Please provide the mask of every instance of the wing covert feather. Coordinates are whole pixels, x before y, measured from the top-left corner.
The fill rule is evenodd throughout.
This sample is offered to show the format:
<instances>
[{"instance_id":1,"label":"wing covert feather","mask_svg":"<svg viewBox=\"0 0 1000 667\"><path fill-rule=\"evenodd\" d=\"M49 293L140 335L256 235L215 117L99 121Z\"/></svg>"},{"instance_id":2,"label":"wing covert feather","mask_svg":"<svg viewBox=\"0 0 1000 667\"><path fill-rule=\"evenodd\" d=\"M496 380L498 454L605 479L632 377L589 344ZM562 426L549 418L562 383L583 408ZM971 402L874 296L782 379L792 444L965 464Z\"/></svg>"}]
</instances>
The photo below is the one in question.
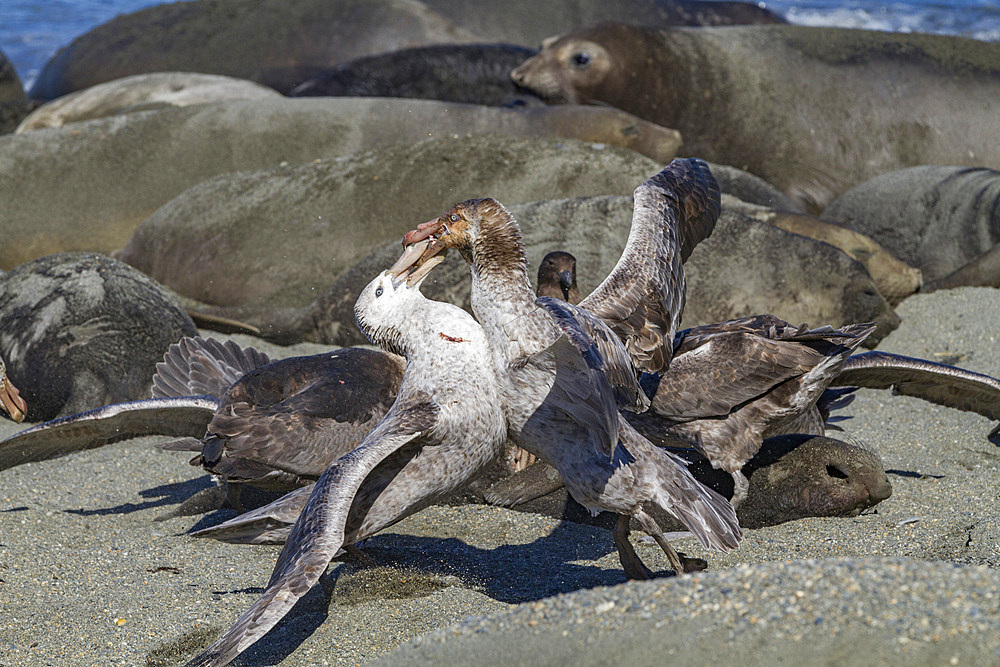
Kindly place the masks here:
<instances>
[{"instance_id":1,"label":"wing covert feather","mask_svg":"<svg viewBox=\"0 0 1000 667\"><path fill-rule=\"evenodd\" d=\"M581 305L607 323L623 341L636 366L647 372L663 373L672 357L674 335L682 315L685 293L683 262L698 243L711 234L721 209L719 188L707 165L699 159L678 159L635 190L632 226L623 254L613 270Z\"/></svg>"}]
</instances>

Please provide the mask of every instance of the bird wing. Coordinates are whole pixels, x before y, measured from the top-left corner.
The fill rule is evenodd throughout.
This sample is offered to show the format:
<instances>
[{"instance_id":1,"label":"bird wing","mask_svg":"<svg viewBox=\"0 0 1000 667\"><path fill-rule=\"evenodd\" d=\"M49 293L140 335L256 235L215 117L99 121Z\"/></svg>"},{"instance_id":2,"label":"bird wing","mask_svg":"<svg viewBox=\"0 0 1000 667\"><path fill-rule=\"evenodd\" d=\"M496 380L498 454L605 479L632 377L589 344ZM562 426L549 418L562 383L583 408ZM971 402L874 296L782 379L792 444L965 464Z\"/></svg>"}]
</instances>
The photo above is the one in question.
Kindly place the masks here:
<instances>
[{"instance_id":1,"label":"bird wing","mask_svg":"<svg viewBox=\"0 0 1000 667\"><path fill-rule=\"evenodd\" d=\"M673 160L667 167L635 190L632 226L623 254L610 274L580 305L606 322L623 341L636 366L647 372L664 372L670 363L673 349L673 338L682 315L685 293L683 262L698 243L711 234L721 208L719 187L706 164L698 159Z\"/></svg>"},{"instance_id":2,"label":"bird wing","mask_svg":"<svg viewBox=\"0 0 1000 667\"><path fill-rule=\"evenodd\" d=\"M651 408L659 415L679 421L725 415L736 408L758 398L785 381L809 372L831 356L847 354L875 329L873 324L848 325L838 330L828 326L813 328L802 325L796 327L772 315L758 315L695 327L681 332L675 337L674 359L670 368L659 380L643 377L643 384L648 388L655 387Z\"/></svg>"},{"instance_id":3,"label":"bird wing","mask_svg":"<svg viewBox=\"0 0 1000 667\"><path fill-rule=\"evenodd\" d=\"M548 297L540 297L535 301L550 314L557 325L582 356L589 368L604 375L613 392L618 408L642 413L649 405L648 399L640 388L636 371L624 346L607 324L584 309L561 300Z\"/></svg>"},{"instance_id":4,"label":"bird wing","mask_svg":"<svg viewBox=\"0 0 1000 667\"><path fill-rule=\"evenodd\" d=\"M822 353L810 347L791 344L740 329L701 338L701 344L675 357L668 371L660 379L651 402L651 409L661 416L678 421L726 415L736 408L761 396L786 380L804 374L824 358Z\"/></svg>"},{"instance_id":5,"label":"bird wing","mask_svg":"<svg viewBox=\"0 0 1000 667\"><path fill-rule=\"evenodd\" d=\"M357 448L331 465L318 480L280 555L264 593L219 639L188 663L188 667L227 664L271 629L319 579L333 557L343 545L348 514L355 497L366 477L383 461L401 447L419 437L436 424L439 410L437 404L426 394L419 392L399 399L388 414Z\"/></svg>"},{"instance_id":6,"label":"bird wing","mask_svg":"<svg viewBox=\"0 0 1000 667\"><path fill-rule=\"evenodd\" d=\"M270 359L267 355L251 347L241 348L231 340L224 343L212 338L186 337L170 346L164 356L164 360L157 364L152 387L152 397L175 397L193 395L206 395L221 398L229 387L247 373L268 363Z\"/></svg>"},{"instance_id":7,"label":"bird wing","mask_svg":"<svg viewBox=\"0 0 1000 667\"><path fill-rule=\"evenodd\" d=\"M395 399L403 373L403 363L390 355L361 348L347 348L330 353L280 360L243 377L226 392L220 408L208 428L209 436L203 456L213 472L235 479L254 480L278 470L315 480L335 460L357 446L387 412Z\"/></svg>"},{"instance_id":8,"label":"bird wing","mask_svg":"<svg viewBox=\"0 0 1000 667\"><path fill-rule=\"evenodd\" d=\"M541 297L535 301L549 313L561 334L551 346L537 354L541 357L550 357L556 368L553 384L546 398L547 404L558 409L586 430L597 448L611 456L618 442L620 423L619 406L624 405L634 410L643 411L648 407L648 401L639 386L631 363L620 342L601 321L580 308L555 299Z\"/></svg>"},{"instance_id":9,"label":"bird wing","mask_svg":"<svg viewBox=\"0 0 1000 667\"><path fill-rule=\"evenodd\" d=\"M0 441L0 470L31 462L54 458L74 452L95 448L130 438L151 435L159 435L201 437L218 404L213 396L185 396L177 398L157 398L111 404L89 411L39 424Z\"/></svg>"},{"instance_id":10,"label":"bird wing","mask_svg":"<svg viewBox=\"0 0 1000 667\"><path fill-rule=\"evenodd\" d=\"M259 544L282 544L286 542L289 534L311 495L316 484L310 484L294 490L266 505L214 526L189 533L195 537L210 538L225 542Z\"/></svg>"},{"instance_id":11,"label":"bird wing","mask_svg":"<svg viewBox=\"0 0 1000 667\"><path fill-rule=\"evenodd\" d=\"M1000 420L1000 380L987 375L936 362L878 351L873 351L851 356L845 362L840 373L833 382L833 386L859 386L869 388L892 389L893 393L916 397L944 406L974 412L994 420ZM1000 424L991 431L990 436L1000 434Z\"/></svg>"}]
</instances>

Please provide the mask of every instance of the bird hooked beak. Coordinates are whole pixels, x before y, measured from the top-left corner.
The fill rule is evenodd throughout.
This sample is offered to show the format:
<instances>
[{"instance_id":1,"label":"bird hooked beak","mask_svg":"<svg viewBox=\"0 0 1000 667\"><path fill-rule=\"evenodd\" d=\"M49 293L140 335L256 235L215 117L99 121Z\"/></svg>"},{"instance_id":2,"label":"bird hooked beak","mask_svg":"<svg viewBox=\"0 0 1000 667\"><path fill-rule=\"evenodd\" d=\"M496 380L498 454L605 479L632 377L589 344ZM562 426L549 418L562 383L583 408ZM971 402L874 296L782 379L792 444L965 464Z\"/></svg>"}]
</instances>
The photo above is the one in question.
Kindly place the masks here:
<instances>
[{"instance_id":1,"label":"bird hooked beak","mask_svg":"<svg viewBox=\"0 0 1000 667\"><path fill-rule=\"evenodd\" d=\"M404 252L394 265L389 270L396 286L404 280L411 286L418 284L436 266L442 262L447 252L447 248L441 238L450 232L441 217L418 225L416 229L409 232L403 237Z\"/></svg>"},{"instance_id":2,"label":"bird hooked beak","mask_svg":"<svg viewBox=\"0 0 1000 667\"><path fill-rule=\"evenodd\" d=\"M563 270L558 273L560 287L564 296L564 300L569 300L569 292L573 285L574 278L572 270Z\"/></svg>"},{"instance_id":3,"label":"bird hooked beak","mask_svg":"<svg viewBox=\"0 0 1000 667\"><path fill-rule=\"evenodd\" d=\"M25 419L27 408L26 401L20 397L18 389L12 384L6 374L6 369L3 361L0 361L0 402L13 420L19 423Z\"/></svg>"}]
</instances>

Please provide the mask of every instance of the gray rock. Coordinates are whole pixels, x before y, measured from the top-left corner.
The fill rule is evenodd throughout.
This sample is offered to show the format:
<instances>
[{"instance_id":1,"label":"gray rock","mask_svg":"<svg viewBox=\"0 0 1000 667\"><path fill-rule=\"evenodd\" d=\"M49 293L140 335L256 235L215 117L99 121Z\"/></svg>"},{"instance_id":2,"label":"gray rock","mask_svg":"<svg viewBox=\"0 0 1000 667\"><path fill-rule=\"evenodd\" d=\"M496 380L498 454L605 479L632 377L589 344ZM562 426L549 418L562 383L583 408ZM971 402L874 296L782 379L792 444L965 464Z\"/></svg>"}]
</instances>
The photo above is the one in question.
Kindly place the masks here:
<instances>
[{"instance_id":1,"label":"gray rock","mask_svg":"<svg viewBox=\"0 0 1000 667\"><path fill-rule=\"evenodd\" d=\"M222 173L261 169L284 163L295 164L396 144L407 144L433 137L460 137L499 132L509 138L559 136L618 145L638 150L663 163L672 158L680 139L676 132L641 121L618 110L593 107L543 107L508 109L421 100L354 98L319 98L229 102L100 119L67 127L0 138L0 232L8 240L0 246L0 268L8 268L42 255L69 250L113 251L121 248L139 223L176 195L208 178ZM317 213L334 219L336 211L324 210ZM388 196L384 181L373 183ZM433 167L444 178L447 168Z\"/></svg>"},{"instance_id":2,"label":"gray rock","mask_svg":"<svg viewBox=\"0 0 1000 667\"><path fill-rule=\"evenodd\" d=\"M10 377L28 403L28 420L37 421L73 414L111 403L149 397L152 376L166 349L183 336L197 334L194 324L166 290L126 264L101 255L85 253L67 253L44 257L20 266L0 276L0 344Z\"/></svg>"},{"instance_id":3,"label":"gray rock","mask_svg":"<svg viewBox=\"0 0 1000 667\"><path fill-rule=\"evenodd\" d=\"M823 211L821 216L872 237L900 259L920 269L927 281L942 278L995 247L1000 241L1000 171L984 168L927 165L894 171L875 177L842 194Z\"/></svg>"}]
</instances>

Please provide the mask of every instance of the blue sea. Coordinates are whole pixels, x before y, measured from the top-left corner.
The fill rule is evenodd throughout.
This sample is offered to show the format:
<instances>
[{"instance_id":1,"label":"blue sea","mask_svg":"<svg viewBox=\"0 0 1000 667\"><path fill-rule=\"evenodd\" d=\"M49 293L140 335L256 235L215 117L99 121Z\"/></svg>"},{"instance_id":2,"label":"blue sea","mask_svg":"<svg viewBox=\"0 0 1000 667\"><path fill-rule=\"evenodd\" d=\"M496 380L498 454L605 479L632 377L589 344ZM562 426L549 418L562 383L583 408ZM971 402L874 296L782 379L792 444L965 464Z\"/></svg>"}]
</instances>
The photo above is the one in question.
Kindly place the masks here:
<instances>
[{"instance_id":1,"label":"blue sea","mask_svg":"<svg viewBox=\"0 0 1000 667\"><path fill-rule=\"evenodd\" d=\"M816 26L836 26L907 32L925 32L960 35L983 40L1000 41L1000 0L953 0L948 2L931 0L912 0L893 2L866 0L765 0L757 3L783 16L792 23ZM46 62L58 49L92 28L122 14L160 3L155 0L3 0L0 10L0 48L13 64L27 90L38 75Z\"/></svg>"}]
</instances>

